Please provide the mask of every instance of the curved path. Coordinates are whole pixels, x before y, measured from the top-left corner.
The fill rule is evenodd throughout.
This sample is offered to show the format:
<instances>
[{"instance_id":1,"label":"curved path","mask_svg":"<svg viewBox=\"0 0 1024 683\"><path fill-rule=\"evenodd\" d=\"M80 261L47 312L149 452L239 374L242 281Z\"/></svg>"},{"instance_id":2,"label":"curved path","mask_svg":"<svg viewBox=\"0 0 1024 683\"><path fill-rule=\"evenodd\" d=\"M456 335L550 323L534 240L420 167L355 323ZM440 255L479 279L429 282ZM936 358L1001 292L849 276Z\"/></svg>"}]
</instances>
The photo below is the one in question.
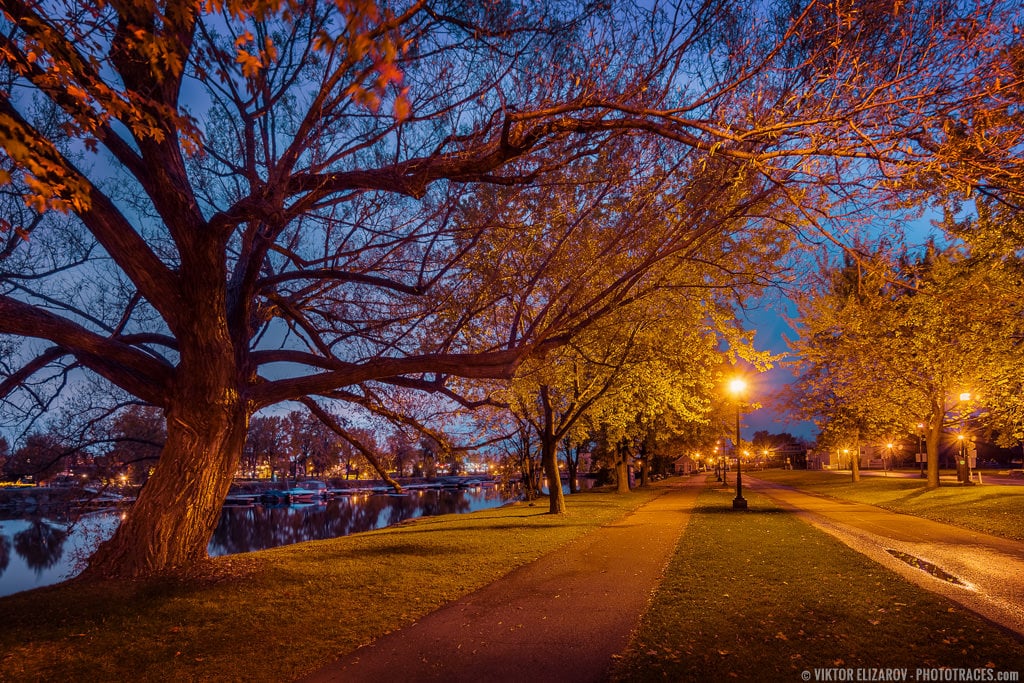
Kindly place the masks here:
<instances>
[{"instance_id":1,"label":"curved path","mask_svg":"<svg viewBox=\"0 0 1024 683\"><path fill-rule=\"evenodd\" d=\"M748 476L749 487L767 496L815 526L831 534L854 549L927 589L943 595L994 622L1024 636L1024 543L993 536L914 516L894 512L870 505L839 500L805 492ZM892 554L890 550L925 567L931 568L935 574L912 565ZM954 576L960 583L937 577L943 574Z\"/></svg>"},{"instance_id":2,"label":"curved path","mask_svg":"<svg viewBox=\"0 0 1024 683\"><path fill-rule=\"evenodd\" d=\"M691 508L704 484L703 476L653 485L662 489L661 495L615 523L600 528L473 593L422 618L419 622L376 640L302 680L313 682L344 681L374 682L415 681L522 681L528 671L530 681L589 682L606 679L615 655L623 651L657 587L689 519Z\"/></svg>"}]
</instances>

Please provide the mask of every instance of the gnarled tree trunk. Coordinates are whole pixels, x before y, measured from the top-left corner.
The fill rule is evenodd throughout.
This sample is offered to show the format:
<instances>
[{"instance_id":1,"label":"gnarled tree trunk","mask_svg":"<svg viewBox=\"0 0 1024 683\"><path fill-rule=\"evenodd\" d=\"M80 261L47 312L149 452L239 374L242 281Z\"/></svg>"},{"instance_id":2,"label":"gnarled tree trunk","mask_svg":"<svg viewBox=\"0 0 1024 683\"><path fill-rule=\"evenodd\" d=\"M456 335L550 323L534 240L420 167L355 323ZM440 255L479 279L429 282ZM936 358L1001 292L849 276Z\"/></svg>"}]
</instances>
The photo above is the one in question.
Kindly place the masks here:
<instances>
[{"instance_id":1,"label":"gnarled tree trunk","mask_svg":"<svg viewBox=\"0 0 1024 683\"><path fill-rule=\"evenodd\" d=\"M101 545L90 561L84 576L121 577L141 577L192 565L207 557L207 547L219 518L223 501L227 494L240 459L248 424L248 415L236 399L216 405L208 403L172 408L168 413L167 440L153 474L141 491L131 511L112 538Z\"/></svg>"},{"instance_id":2,"label":"gnarled tree trunk","mask_svg":"<svg viewBox=\"0 0 1024 683\"><path fill-rule=\"evenodd\" d=\"M112 538L101 545L93 555L83 576L132 578L153 575L193 565L208 557L207 549L236 470L240 464L252 409L243 393L247 382L244 355L236 353L236 348L246 348L244 324L237 325L233 336L227 313L229 307L223 267L216 257L217 250L199 249L194 268L183 268L182 311L176 322L180 357L164 407L167 437L155 470L131 510Z\"/></svg>"}]
</instances>

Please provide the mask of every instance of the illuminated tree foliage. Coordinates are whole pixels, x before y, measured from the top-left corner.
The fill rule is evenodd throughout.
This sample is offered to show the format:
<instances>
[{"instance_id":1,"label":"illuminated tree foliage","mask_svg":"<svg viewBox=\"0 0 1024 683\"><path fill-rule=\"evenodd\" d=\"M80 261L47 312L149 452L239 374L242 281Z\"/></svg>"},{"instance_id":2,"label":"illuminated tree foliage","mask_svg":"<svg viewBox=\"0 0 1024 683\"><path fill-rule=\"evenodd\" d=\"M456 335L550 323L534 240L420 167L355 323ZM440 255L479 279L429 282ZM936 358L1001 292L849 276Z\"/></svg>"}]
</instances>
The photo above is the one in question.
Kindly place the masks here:
<instances>
[{"instance_id":1,"label":"illuminated tree foliage","mask_svg":"<svg viewBox=\"0 0 1024 683\"><path fill-rule=\"evenodd\" d=\"M978 287L962 305L973 306L975 315L980 316L981 324L968 332L983 335L984 354L994 356L994 362L977 366L978 378L973 388L986 411L986 425L1002 445L1007 446L1024 441L1024 363L1021 359L1024 351L1024 217L1018 209L1008 207L1001 201L979 201L975 205L977 215L958 221L947 219L945 223L946 232L963 240L969 250L970 258L961 262L960 266L969 272L963 276L965 290Z\"/></svg>"},{"instance_id":2,"label":"illuminated tree foliage","mask_svg":"<svg viewBox=\"0 0 1024 683\"><path fill-rule=\"evenodd\" d=\"M945 122L965 118L979 144L1006 136L974 133L986 110L998 111L997 128L1016 114L1003 96L1020 85L1006 67L1016 40L1016 3L863 1L786 3L709 2L637 3L399 1L385 9L371 0L307 3L237 0L89 1L4 0L0 34L0 171L3 242L0 246L0 332L16 343L4 345L0 393L15 419L45 411L74 371L86 371L164 412L167 437L157 467L126 520L89 563L91 575L138 576L201 561L242 451L250 415L283 401L299 400L323 421L329 401L397 419L380 386L448 393L450 377L509 379L523 360L557 347L646 289L646 272L743 220L752 231L774 222L827 229L831 208L930 187L936 175L953 169L967 186L1002 180L975 163L952 167ZM481 210L492 188L574 193L574 185L542 184L560 169L581 167L593 175L611 158L626 159L634 172L618 191L626 203L603 235L539 221L515 242ZM502 279L522 257L522 275L552 299L537 307L537 288ZM643 218L671 209L678 221L643 230ZM670 178L686 178L686 188L660 200L659 191Z\"/></svg>"},{"instance_id":3,"label":"illuminated tree foliage","mask_svg":"<svg viewBox=\"0 0 1024 683\"><path fill-rule=\"evenodd\" d=\"M702 317L687 317L672 311L659 320L652 316L632 325L618 320L608 320L580 335L569 344L550 353L545 358L525 363L507 393L511 409L532 428L537 437L549 492L549 513L564 513L566 508L560 484L557 447L565 439L577 442L592 438L595 427L613 432L617 442L626 440L636 425L651 423L664 412L675 412L692 421L706 420L706 382L710 381L719 359L715 349L717 338L705 325L708 321ZM619 479L620 489L629 490L622 468Z\"/></svg>"},{"instance_id":4,"label":"illuminated tree foliage","mask_svg":"<svg viewBox=\"0 0 1024 683\"><path fill-rule=\"evenodd\" d=\"M799 406L822 427L822 441L855 449L862 441L916 432L916 425L923 424L928 454L928 486L939 486L938 453L944 428L951 427L983 405L1000 405L1005 417L1014 413L1020 402L1008 401L1007 390L1020 385L1020 347L1024 336L1024 309L1021 304L1024 282L1018 260L1001 255L973 254L959 247L940 251L932 244L917 263L904 258L902 268L883 276L881 267L866 268L850 259L841 267L825 266L822 286L800 299L799 339L793 344L802 374L793 395ZM966 391L972 394L971 403L964 405L959 396Z\"/></svg>"}]
</instances>

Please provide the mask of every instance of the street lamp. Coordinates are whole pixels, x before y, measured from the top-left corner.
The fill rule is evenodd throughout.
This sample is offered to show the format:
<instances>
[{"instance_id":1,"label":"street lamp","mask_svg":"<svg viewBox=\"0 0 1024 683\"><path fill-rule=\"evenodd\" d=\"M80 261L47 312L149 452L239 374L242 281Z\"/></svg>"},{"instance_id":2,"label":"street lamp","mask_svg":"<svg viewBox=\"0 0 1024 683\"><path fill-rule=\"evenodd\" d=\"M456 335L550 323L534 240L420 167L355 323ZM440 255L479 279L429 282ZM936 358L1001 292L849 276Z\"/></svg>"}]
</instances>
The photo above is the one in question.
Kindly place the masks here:
<instances>
[{"instance_id":1,"label":"street lamp","mask_svg":"<svg viewBox=\"0 0 1024 683\"><path fill-rule=\"evenodd\" d=\"M965 438L965 420L964 405L971 400L971 394L968 392L962 392L959 397L961 405L960 408L960 434L958 435L959 445L959 458L957 470L958 478L962 483L970 483L971 481L967 442Z\"/></svg>"},{"instance_id":2,"label":"street lamp","mask_svg":"<svg viewBox=\"0 0 1024 683\"><path fill-rule=\"evenodd\" d=\"M736 479L736 496L733 502L733 509L747 509L747 502L742 495L741 449L740 409L742 396L746 390L747 386L746 382L741 378L734 378L729 385L729 390L736 399L736 458L737 462Z\"/></svg>"}]
</instances>

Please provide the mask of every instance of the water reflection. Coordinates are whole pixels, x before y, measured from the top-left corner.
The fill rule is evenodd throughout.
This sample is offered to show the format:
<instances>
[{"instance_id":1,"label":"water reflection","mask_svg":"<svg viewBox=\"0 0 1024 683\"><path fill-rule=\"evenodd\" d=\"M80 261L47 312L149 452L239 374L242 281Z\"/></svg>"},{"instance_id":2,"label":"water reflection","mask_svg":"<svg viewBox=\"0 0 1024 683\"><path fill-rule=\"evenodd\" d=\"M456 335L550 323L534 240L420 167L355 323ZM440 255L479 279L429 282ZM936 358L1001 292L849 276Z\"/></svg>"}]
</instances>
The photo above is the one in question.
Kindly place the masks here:
<instances>
[{"instance_id":1,"label":"water reflection","mask_svg":"<svg viewBox=\"0 0 1024 683\"><path fill-rule=\"evenodd\" d=\"M10 562L11 540L6 536L0 536L0 576L6 570Z\"/></svg>"},{"instance_id":2,"label":"water reflection","mask_svg":"<svg viewBox=\"0 0 1024 683\"><path fill-rule=\"evenodd\" d=\"M209 547L209 553L214 556L252 551L309 540L332 538L389 526L414 517L473 511L503 505L509 498L509 494L493 487L470 490L423 490L399 494L359 494L338 497L319 504L280 506L225 507Z\"/></svg>"},{"instance_id":3,"label":"water reflection","mask_svg":"<svg viewBox=\"0 0 1024 683\"><path fill-rule=\"evenodd\" d=\"M357 494L342 496L317 504L282 506L265 506L258 503L244 507L225 507L209 547L209 553L214 556L246 552L311 540L325 539L386 527L414 517L467 512L500 506L514 497L513 493L502 489L488 488L419 490L401 494ZM121 518L121 512L105 511L83 515L72 523L42 517L37 514L14 520L0 520L0 596L59 582L77 574L84 566L84 561L98 544L112 535Z\"/></svg>"},{"instance_id":4,"label":"water reflection","mask_svg":"<svg viewBox=\"0 0 1024 683\"><path fill-rule=\"evenodd\" d=\"M47 519L37 519L31 521L27 528L15 534L13 538L15 551L22 557L29 568L39 572L52 567L60 560L63 554L63 546L68 534L67 528L59 527Z\"/></svg>"}]
</instances>

